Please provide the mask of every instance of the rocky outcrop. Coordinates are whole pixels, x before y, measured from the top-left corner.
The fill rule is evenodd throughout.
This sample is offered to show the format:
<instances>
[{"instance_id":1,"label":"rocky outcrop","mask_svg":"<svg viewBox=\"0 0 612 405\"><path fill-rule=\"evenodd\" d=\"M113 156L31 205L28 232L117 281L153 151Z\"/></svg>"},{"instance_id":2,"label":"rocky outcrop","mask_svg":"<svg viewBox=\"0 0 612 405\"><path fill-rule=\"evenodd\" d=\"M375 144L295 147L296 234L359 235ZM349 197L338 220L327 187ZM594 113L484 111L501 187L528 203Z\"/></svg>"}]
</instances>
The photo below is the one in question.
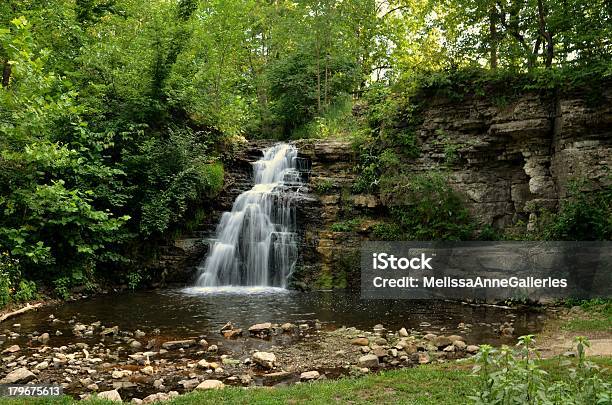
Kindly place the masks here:
<instances>
[{"instance_id":1,"label":"rocky outcrop","mask_svg":"<svg viewBox=\"0 0 612 405\"><path fill-rule=\"evenodd\" d=\"M561 199L567 196L569 183L574 179L588 178L595 189L612 183L609 169L612 162L612 90L607 89L597 103L590 101L589 96L580 92L566 93L540 93L524 94L509 100L490 96L467 96L461 101L432 96L423 102L422 123L417 129L419 157L401 162L404 170L416 174L442 169L448 172L453 187L465 196L465 203L479 224L502 228L521 222L529 226L537 219L536 214L543 208L555 212ZM357 278L350 273L359 271L358 247L361 241L369 239L373 227L388 214L377 195L353 194L352 186L359 174L355 169L358 159L349 142L332 140L305 140L297 142L301 155L310 159L312 168L309 187L317 197L314 203L301 206L300 218L304 233L301 261L295 275L299 286L305 285L317 288L344 287L354 285ZM350 223L346 218L358 218Z\"/></svg>"}]
</instances>

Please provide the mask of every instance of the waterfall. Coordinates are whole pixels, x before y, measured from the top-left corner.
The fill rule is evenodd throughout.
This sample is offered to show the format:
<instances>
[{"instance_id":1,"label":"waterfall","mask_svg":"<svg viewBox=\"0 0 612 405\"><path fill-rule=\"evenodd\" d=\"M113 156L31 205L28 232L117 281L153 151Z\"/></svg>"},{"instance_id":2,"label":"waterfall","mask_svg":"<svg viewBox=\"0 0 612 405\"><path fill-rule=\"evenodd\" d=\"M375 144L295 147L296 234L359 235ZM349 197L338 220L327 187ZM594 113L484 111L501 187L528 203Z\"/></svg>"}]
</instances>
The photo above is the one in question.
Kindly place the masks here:
<instances>
[{"instance_id":1,"label":"waterfall","mask_svg":"<svg viewBox=\"0 0 612 405\"><path fill-rule=\"evenodd\" d=\"M216 235L208 255L199 269L200 273L196 284L200 287L236 286L263 286L286 287L288 278L295 266L297 258L297 245L295 211L295 203L299 196L303 185L300 169L301 159L297 157L298 151L295 146L283 143L279 143L263 151L264 157L253 163L255 187L237 196L231 211L223 214L216 230Z\"/></svg>"}]
</instances>

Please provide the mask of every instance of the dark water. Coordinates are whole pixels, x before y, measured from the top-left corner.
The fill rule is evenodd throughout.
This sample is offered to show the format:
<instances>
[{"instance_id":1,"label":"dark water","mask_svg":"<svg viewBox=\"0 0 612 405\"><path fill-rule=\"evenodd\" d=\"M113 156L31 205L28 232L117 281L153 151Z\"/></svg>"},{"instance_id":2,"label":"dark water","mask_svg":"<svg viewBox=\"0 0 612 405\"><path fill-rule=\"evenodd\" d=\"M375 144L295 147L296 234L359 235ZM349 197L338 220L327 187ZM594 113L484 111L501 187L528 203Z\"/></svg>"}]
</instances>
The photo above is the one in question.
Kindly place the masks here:
<instances>
[{"instance_id":1,"label":"dark water","mask_svg":"<svg viewBox=\"0 0 612 405\"><path fill-rule=\"evenodd\" d=\"M447 334L459 332L473 342L503 343L513 339L502 341L496 332L496 325L508 321L514 322L515 336L538 331L543 323L544 315L534 310L513 310L487 306L476 306L454 302L436 301L420 301L360 300L358 293L344 292L301 292L267 288L262 289L229 289L220 291L201 289L175 289L141 292L133 292L101 296L32 311L5 323L5 328L14 323L21 323L21 332L29 333L33 331L44 332L69 331L72 325L65 322L50 323L48 318L50 314L63 321L74 319L78 322L89 323L100 321L106 326L118 325L121 330L133 330L140 329L146 332L158 329L162 335L179 338L203 335L217 335L221 326L229 321L242 328L261 322L311 322L318 318L325 330L343 326L369 329L381 322L388 330L403 328ZM462 322L473 325L470 331L457 330L457 325ZM60 339L71 339L72 333L67 332Z\"/></svg>"}]
</instances>

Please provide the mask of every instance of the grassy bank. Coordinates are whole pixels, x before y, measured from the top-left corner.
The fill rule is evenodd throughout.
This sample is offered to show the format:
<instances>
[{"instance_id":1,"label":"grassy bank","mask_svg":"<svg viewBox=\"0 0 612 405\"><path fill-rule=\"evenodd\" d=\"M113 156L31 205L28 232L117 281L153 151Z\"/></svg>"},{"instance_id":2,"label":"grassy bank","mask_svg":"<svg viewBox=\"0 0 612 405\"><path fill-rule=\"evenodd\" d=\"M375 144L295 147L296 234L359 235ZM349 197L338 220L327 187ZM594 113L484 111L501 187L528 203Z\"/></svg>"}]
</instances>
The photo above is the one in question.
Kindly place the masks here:
<instances>
[{"instance_id":1,"label":"grassy bank","mask_svg":"<svg viewBox=\"0 0 612 405\"><path fill-rule=\"evenodd\" d=\"M218 404L298 404L302 403L315 404L341 403L412 404L463 404L470 403L469 397L477 385L477 378L471 374L471 364L466 363L441 364L422 366L409 369L382 372L361 377L301 384L286 387L249 389L239 388L228 388L221 390L194 392L179 397L166 403L173 405ZM560 359L541 360L539 364L548 374L544 377L551 382L570 380L570 375L567 367L561 366ZM10 405L33 404L71 404L76 402L67 396L58 399L0 400L0 403ZM590 359L604 370L605 374L608 378L612 367L612 358L601 358L595 357ZM111 401L90 400L81 403L86 404L107 404Z\"/></svg>"}]
</instances>

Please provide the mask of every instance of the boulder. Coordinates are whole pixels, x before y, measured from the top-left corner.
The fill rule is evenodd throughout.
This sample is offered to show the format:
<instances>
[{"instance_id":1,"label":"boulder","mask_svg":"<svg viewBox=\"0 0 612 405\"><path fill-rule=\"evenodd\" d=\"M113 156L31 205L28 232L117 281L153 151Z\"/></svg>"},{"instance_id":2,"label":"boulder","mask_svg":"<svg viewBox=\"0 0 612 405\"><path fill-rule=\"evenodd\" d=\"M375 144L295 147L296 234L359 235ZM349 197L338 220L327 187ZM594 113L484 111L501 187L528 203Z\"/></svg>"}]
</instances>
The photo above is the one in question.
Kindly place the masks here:
<instances>
[{"instance_id":1,"label":"boulder","mask_svg":"<svg viewBox=\"0 0 612 405\"><path fill-rule=\"evenodd\" d=\"M427 333L429 334L424 335L424 337L423 337L425 340L432 341L438 336L432 333Z\"/></svg>"},{"instance_id":2,"label":"boulder","mask_svg":"<svg viewBox=\"0 0 612 405\"><path fill-rule=\"evenodd\" d=\"M456 340L454 341L453 342L453 346L457 348L459 350L465 350L467 346L465 342L461 340Z\"/></svg>"},{"instance_id":3,"label":"boulder","mask_svg":"<svg viewBox=\"0 0 612 405\"><path fill-rule=\"evenodd\" d=\"M272 369L276 361L276 357L273 353L265 352L255 352L252 357L252 359L255 363L263 368L268 369Z\"/></svg>"},{"instance_id":4,"label":"boulder","mask_svg":"<svg viewBox=\"0 0 612 405\"><path fill-rule=\"evenodd\" d=\"M432 343L439 349L442 349L448 346L452 345L453 341L447 337L443 336L437 336L437 337L433 339Z\"/></svg>"},{"instance_id":5,"label":"boulder","mask_svg":"<svg viewBox=\"0 0 612 405\"><path fill-rule=\"evenodd\" d=\"M466 347L466 351L471 354L474 354L478 352L479 350L479 346L475 345L469 345Z\"/></svg>"},{"instance_id":6,"label":"boulder","mask_svg":"<svg viewBox=\"0 0 612 405\"><path fill-rule=\"evenodd\" d=\"M222 332L223 336L228 339L237 337L242 335L242 329L229 329L231 330L226 330Z\"/></svg>"},{"instance_id":7,"label":"boulder","mask_svg":"<svg viewBox=\"0 0 612 405\"><path fill-rule=\"evenodd\" d=\"M252 335L266 335L270 334L273 327L271 323L267 322L268 323L263 323L252 325L249 329L249 333Z\"/></svg>"},{"instance_id":8,"label":"boulder","mask_svg":"<svg viewBox=\"0 0 612 405\"><path fill-rule=\"evenodd\" d=\"M122 398L117 390L110 390L108 391L104 391L97 394L97 397L103 399L116 402L122 402Z\"/></svg>"},{"instance_id":9,"label":"boulder","mask_svg":"<svg viewBox=\"0 0 612 405\"><path fill-rule=\"evenodd\" d=\"M398 332L399 336L402 337L408 337L409 335L409 334L406 329L402 327Z\"/></svg>"},{"instance_id":10,"label":"boulder","mask_svg":"<svg viewBox=\"0 0 612 405\"><path fill-rule=\"evenodd\" d=\"M210 380L206 380L197 385L195 389L199 390L220 389L224 388L225 386L223 382L219 380L216 380L212 379Z\"/></svg>"},{"instance_id":11,"label":"boulder","mask_svg":"<svg viewBox=\"0 0 612 405\"><path fill-rule=\"evenodd\" d=\"M2 351L3 354L10 353L14 353L20 351L20 346L16 345L11 345L13 346L10 346L6 349Z\"/></svg>"},{"instance_id":12,"label":"boulder","mask_svg":"<svg viewBox=\"0 0 612 405\"><path fill-rule=\"evenodd\" d=\"M24 367L21 367L7 374L4 378L0 380L0 384L26 383L36 378L36 376L31 371Z\"/></svg>"},{"instance_id":13,"label":"boulder","mask_svg":"<svg viewBox=\"0 0 612 405\"><path fill-rule=\"evenodd\" d=\"M320 377L320 373L318 371L314 370L312 371L304 372L300 374L300 380L304 380L306 381L311 380L315 380L319 378Z\"/></svg>"},{"instance_id":14,"label":"boulder","mask_svg":"<svg viewBox=\"0 0 612 405\"><path fill-rule=\"evenodd\" d=\"M360 367L367 368L375 368L379 366L379 361L378 356L377 356L373 354L369 354L362 356L358 359L358 363Z\"/></svg>"},{"instance_id":15,"label":"boulder","mask_svg":"<svg viewBox=\"0 0 612 405\"><path fill-rule=\"evenodd\" d=\"M352 338L351 343L352 345L363 346L368 346L369 344L369 339L364 337L358 337L353 339Z\"/></svg>"},{"instance_id":16,"label":"boulder","mask_svg":"<svg viewBox=\"0 0 612 405\"><path fill-rule=\"evenodd\" d=\"M459 335L451 335L447 337L453 342L456 341L461 341L465 342L465 338Z\"/></svg>"}]
</instances>

